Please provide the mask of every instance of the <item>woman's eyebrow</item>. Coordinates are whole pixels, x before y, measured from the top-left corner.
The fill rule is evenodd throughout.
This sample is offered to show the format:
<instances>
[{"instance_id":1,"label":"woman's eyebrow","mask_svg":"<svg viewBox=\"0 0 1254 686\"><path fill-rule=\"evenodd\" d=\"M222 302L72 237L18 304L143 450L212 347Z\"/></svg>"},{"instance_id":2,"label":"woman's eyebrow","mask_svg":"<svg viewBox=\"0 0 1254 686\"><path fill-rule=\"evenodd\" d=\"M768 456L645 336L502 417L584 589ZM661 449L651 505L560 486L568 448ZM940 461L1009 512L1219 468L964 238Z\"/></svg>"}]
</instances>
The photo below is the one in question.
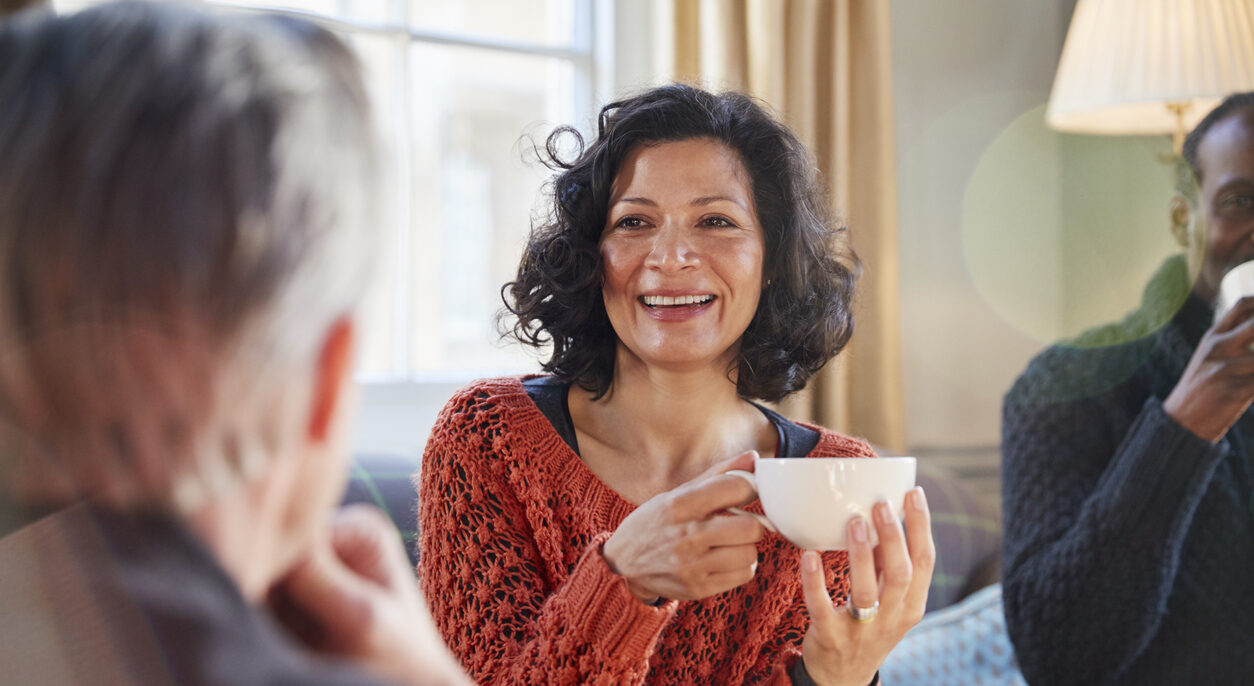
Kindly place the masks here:
<instances>
[{"instance_id":1,"label":"woman's eyebrow","mask_svg":"<svg viewBox=\"0 0 1254 686\"><path fill-rule=\"evenodd\" d=\"M689 203L694 206L704 206L720 202L728 202L747 209L743 202L730 196L716 195L710 196L702 196L694 199ZM614 205L627 203L644 205L654 207L658 206L657 202L651 199L643 197L624 197L615 202Z\"/></svg>"},{"instance_id":2,"label":"woman's eyebrow","mask_svg":"<svg viewBox=\"0 0 1254 686\"><path fill-rule=\"evenodd\" d=\"M727 196L716 195L712 196L705 196L694 199L691 204L701 206L712 204L718 202L729 202L746 209L745 204L740 200Z\"/></svg>"},{"instance_id":3,"label":"woman's eyebrow","mask_svg":"<svg viewBox=\"0 0 1254 686\"><path fill-rule=\"evenodd\" d=\"M615 204L626 203L639 204L656 207L657 203L649 198L639 197L626 197L618 200Z\"/></svg>"}]
</instances>

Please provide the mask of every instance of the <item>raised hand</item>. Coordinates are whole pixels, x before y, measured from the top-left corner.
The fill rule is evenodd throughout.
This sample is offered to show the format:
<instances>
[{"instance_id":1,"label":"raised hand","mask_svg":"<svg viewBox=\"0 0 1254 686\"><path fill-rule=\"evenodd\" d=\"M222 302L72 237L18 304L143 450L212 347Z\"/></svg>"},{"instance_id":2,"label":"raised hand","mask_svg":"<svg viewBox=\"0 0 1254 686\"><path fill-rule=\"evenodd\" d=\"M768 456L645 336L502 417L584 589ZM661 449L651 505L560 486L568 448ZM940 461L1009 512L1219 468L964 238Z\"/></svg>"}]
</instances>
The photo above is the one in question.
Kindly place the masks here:
<instances>
[{"instance_id":1,"label":"raised hand","mask_svg":"<svg viewBox=\"0 0 1254 686\"><path fill-rule=\"evenodd\" d=\"M1164 402L1163 409L1179 423L1199 437L1214 442L1223 437L1254 399L1254 330L1254 297L1243 298L1203 336L1178 382Z\"/></svg>"},{"instance_id":2,"label":"raised hand","mask_svg":"<svg viewBox=\"0 0 1254 686\"><path fill-rule=\"evenodd\" d=\"M930 526L930 516L923 490L917 486L906 497L905 532L888 502L877 503L873 515L880 544L872 551L867 521L859 516L849 523L847 534L852 543L849 553L851 588L849 607L835 607L828 593L819 554L810 550L802 553L802 584L811 623L802 644L804 665L817 684L867 686L892 649L923 616L935 560L935 549Z\"/></svg>"},{"instance_id":3,"label":"raised hand","mask_svg":"<svg viewBox=\"0 0 1254 686\"><path fill-rule=\"evenodd\" d=\"M402 683L459 686L472 684L444 644L431 619L393 525L378 509L358 504L339 510L328 531L270 594L279 619L314 649L352 659L375 673Z\"/></svg>"}]
</instances>

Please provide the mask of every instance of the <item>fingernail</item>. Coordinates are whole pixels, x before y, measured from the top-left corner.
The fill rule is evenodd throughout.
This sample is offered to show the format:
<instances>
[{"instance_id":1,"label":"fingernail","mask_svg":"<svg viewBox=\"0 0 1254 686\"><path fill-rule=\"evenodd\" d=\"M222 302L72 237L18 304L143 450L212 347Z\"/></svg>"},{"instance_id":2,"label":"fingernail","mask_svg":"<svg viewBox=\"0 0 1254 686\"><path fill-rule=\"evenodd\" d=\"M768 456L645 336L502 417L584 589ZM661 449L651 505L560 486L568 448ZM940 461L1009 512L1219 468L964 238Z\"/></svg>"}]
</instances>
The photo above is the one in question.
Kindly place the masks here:
<instances>
[{"instance_id":1,"label":"fingernail","mask_svg":"<svg viewBox=\"0 0 1254 686\"><path fill-rule=\"evenodd\" d=\"M868 541L867 526L865 519L860 515L855 517L851 525L851 532L854 542L859 543L864 543Z\"/></svg>"},{"instance_id":2,"label":"fingernail","mask_svg":"<svg viewBox=\"0 0 1254 686\"><path fill-rule=\"evenodd\" d=\"M890 502L885 501L876 505L875 510L875 516L879 523L885 525L891 525L894 521L894 516L892 506Z\"/></svg>"},{"instance_id":3,"label":"fingernail","mask_svg":"<svg viewBox=\"0 0 1254 686\"><path fill-rule=\"evenodd\" d=\"M909 503L912 508L919 512L925 512L927 508L926 496L921 486L916 486L909 494Z\"/></svg>"},{"instance_id":4,"label":"fingernail","mask_svg":"<svg viewBox=\"0 0 1254 686\"><path fill-rule=\"evenodd\" d=\"M819 568L819 556L816 552L810 551L803 552L802 560L803 568L806 572L816 572Z\"/></svg>"}]
</instances>

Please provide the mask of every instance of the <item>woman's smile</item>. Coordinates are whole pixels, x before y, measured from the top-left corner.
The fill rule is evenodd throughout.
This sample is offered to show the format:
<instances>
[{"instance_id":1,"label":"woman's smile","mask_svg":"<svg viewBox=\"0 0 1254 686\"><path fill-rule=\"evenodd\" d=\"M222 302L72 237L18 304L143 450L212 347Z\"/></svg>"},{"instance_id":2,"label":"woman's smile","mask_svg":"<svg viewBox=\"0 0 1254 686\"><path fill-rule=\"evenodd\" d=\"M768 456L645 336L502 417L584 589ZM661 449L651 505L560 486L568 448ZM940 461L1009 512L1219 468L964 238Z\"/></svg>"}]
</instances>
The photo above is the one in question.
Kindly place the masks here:
<instances>
[{"instance_id":1,"label":"woman's smile","mask_svg":"<svg viewBox=\"0 0 1254 686\"><path fill-rule=\"evenodd\" d=\"M653 294L640 296L639 301L645 309L648 316L654 320L661 322L684 322L693 320L710 311L717 297L712 294L689 294L671 295Z\"/></svg>"}]
</instances>

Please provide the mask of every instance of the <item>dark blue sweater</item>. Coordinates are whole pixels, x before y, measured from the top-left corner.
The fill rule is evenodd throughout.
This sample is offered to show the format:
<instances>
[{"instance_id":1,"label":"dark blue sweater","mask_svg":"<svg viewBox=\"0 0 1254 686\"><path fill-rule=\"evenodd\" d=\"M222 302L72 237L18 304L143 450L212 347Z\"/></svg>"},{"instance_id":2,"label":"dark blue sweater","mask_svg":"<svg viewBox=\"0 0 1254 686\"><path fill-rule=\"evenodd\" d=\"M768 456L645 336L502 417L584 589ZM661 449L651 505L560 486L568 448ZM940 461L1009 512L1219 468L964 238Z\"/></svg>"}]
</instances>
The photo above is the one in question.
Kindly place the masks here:
<instances>
[{"instance_id":1,"label":"dark blue sweater","mask_svg":"<svg viewBox=\"0 0 1254 686\"><path fill-rule=\"evenodd\" d=\"M1007 395L1003 415L1003 492L1006 532L1004 597L1008 627L1024 676L1033 684L1254 684L1254 489L1251 485L1250 452L1254 445L1254 413L1248 412L1217 445L1200 439L1174 421L1161 407L1210 323L1211 309L1189 293L1182 258L1165 263L1146 289L1142 307L1123 321L1052 347L1037 357Z\"/></svg>"}]
</instances>

